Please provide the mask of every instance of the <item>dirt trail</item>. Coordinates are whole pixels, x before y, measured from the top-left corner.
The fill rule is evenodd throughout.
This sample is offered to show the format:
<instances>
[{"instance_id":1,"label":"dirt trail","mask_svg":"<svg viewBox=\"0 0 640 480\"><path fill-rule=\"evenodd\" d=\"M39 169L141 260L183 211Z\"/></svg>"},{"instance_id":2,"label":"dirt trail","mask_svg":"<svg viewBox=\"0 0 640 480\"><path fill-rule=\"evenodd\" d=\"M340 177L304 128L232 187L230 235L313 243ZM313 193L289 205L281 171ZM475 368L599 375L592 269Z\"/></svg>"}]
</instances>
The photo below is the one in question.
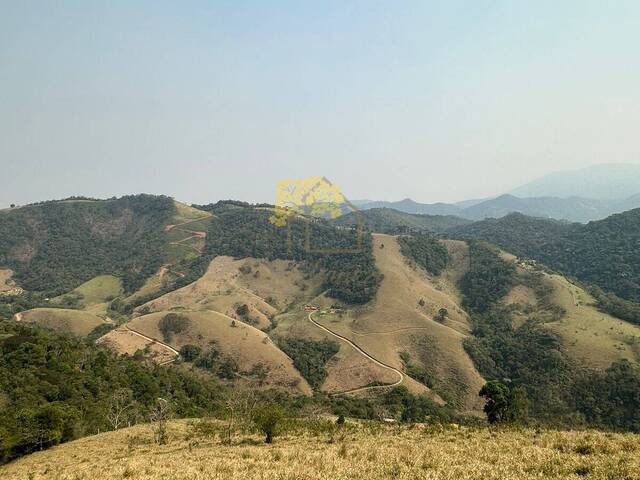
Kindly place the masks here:
<instances>
[{"instance_id":1,"label":"dirt trail","mask_svg":"<svg viewBox=\"0 0 640 480\"><path fill-rule=\"evenodd\" d=\"M165 231L170 231L178 227L180 227L203 220L208 219L206 218L210 218L214 215L206 215L206 216L194 218L184 222L177 224L169 224L165 226Z\"/></svg>"},{"instance_id":2,"label":"dirt trail","mask_svg":"<svg viewBox=\"0 0 640 480\"><path fill-rule=\"evenodd\" d=\"M122 326L127 330L134 334L147 340L151 342L162 346L168 349L175 354L175 358L160 363L160 365L165 365L173 362L179 358L179 352L175 349L169 345L156 339L147 336L131 328L126 324Z\"/></svg>"},{"instance_id":3,"label":"dirt trail","mask_svg":"<svg viewBox=\"0 0 640 480\"><path fill-rule=\"evenodd\" d=\"M317 327L348 344L369 360L381 367L392 371L398 375L399 379L395 383L391 384L380 385L361 387L337 393L340 394L354 393L383 388L385 389L392 388L401 384L405 378L405 374L399 370L378 360L370 355L359 346L347 338L335 332L315 321L312 316L313 311L308 314L309 321Z\"/></svg>"}]
</instances>

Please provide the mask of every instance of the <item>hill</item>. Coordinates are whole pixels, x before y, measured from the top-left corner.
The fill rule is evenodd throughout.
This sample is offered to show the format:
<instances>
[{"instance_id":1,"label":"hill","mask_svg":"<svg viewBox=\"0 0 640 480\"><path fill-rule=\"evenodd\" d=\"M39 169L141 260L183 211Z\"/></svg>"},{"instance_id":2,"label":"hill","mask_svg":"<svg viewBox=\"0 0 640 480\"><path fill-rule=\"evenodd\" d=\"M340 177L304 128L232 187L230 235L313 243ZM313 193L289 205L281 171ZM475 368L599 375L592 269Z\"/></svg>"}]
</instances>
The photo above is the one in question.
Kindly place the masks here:
<instances>
[{"instance_id":1,"label":"hill","mask_svg":"<svg viewBox=\"0 0 640 480\"><path fill-rule=\"evenodd\" d=\"M536 217L544 217L554 219L585 223L589 221L602 219L612 214L640 207L640 199L637 195L623 200L611 200L593 199L575 196L567 198L551 197L543 197L521 198L511 195L504 195L488 200L464 209L459 215L472 220L481 220L487 218L499 218L514 212Z\"/></svg>"},{"instance_id":2,"label":"hill","mask_svg":"<svg viewBox=\"0 0 640 480\"><path fill-rule=\"evenodd\" d=\"M441 233L450 228L463 225L470 223L470 221L451 215L435 215L413 214L403 212L390 208L373 208L356 212L352 212L339 217L333 222L337 225L348 226L357 226L361 221L367 230L378 233L405 233L415 231L427 231L435 233Z\"/></svg>"},{"instance_id":3,"label":"hill","mask_svg":"<svg viewBox=\"0 0 640 480\"><path fill-rule=\"evenodd\" d=\"M365 478L373 480L395 478L441 478L502 480L507 479L531 480L542 478L572 479L584 477L594 479L634 479L640 466L635 435L590 431L574 432L533 429L499 430L421 426L413 428L383 427L349 421L342 430L331 433L329 420L303 422L277 437L273 445L264 445L260 436L248 432L236 435L231 445L222 444L214 435L225 430L223 424L202 424L179 421L169 423L167 445L152 444L152 426L141 425L78 440L44 452L39 452L0 468L0 475L7 480L81 478L100 478L107 471L112 478L155 479L169 476L177 480L201 477L203 471L216 472L212 478L238 479L257 478L306 478L310 480L332 478Z\"/></svg>"},{"instance_id":4,"label":"hill","mask_svg":"<svg viewBox=\"0 0 640 480\"><path fill-rule=\"evenodd\" d=\"M293 366L291 360L277 348L265 333L240 321L234 322L232 318L220 313L211 311L201 311L197 312L180 310L175 312L159 312L135 318L124 326L128 329L154 339L159 339L177 350L186 345L196 345L206 355L213 348L217 357L232 359L233 378L241 378L257 386L276 387L302 394L311 394L310 388ZM169 334L162 324L163 319L172 314L176 318L182 319L184 324L179 331L174 331ZM260 377L252 378L258 370L262 371Z\"/></svg>"},{"instance_id":5,"label":"hill","mask_svg":"<svg viewBox=\"0 0 640 480\"><path fill-rule=\"evenodd\" d=\"M482 379L464 350L463 342L470 330L467 314L460 308L455 279L461 275L465 264L464 246L455 242L447 244L455 260L439 276L433 276L409 263L402 254L396 237L385 235L374 235L374 254L377 266L384 276L375 299L364 308L332 311L321 297L313 301L321 310L314 318L322 326L352 342L361 349L381 362L405 373L401 383L416 393L431 392L439 402L443 399L463 411L479 411L479 401L476 390L482 385ZM365 387L375 380L387 383L397 382L398 377L365 357L345 341L339 341L340 349L336 356L329 362L327 379L322 389L331 392L348 391ZM297 313L292 312L276 317L277 326L273 334L310 338L332 338L311 323L305 311ZM450 313L447 318L437 322L434 318L442 307Z\"/></svg>"},{"instance_id":6,"label":"hill","mask_svg":"<svg viewBox=\"0 0 640 480\"><path fill-rule=\"evenodd\" d=\"M148 277L157 271L163 263L165 240L163 234L163 228L173 214L175 207L171 198L141 195L103 201L63 201L49 202L0 212L0 265L13 269L15 281L26 290L62 294L99 275L114 275L121 278L126 291L133 291L140 287Z\"/></svg>"},{"instance_id":7,"label":"hill","mask_svg":"<svg viewBox=\"0 0 640 480\"><path fill-rule=\"evenodd\" d=\"M580 196L598 199L619 199L638 194L640 187L640 164L602 164L580 169L551 173L515 189L509 193L521 197L537 197L546 196L563 197Z\"/></svg>"},{"instance_id":8,"label":"hill","mask_svg":"<svg viewBox=\"0 0 640 480\"><path fill-rule=\"evenodd\" d=\"M520 214L513 214L497 220L486 220L469 225L452 229L449 234L467 238L480 238L495 244L521 257L534 259L567 275L573 276L586 283L596 285L625 299L640 303L640 258L637 254L640 237L640 208L609 217L603 220L583 225L531 218Z\"/></svg>"}]
</instances>

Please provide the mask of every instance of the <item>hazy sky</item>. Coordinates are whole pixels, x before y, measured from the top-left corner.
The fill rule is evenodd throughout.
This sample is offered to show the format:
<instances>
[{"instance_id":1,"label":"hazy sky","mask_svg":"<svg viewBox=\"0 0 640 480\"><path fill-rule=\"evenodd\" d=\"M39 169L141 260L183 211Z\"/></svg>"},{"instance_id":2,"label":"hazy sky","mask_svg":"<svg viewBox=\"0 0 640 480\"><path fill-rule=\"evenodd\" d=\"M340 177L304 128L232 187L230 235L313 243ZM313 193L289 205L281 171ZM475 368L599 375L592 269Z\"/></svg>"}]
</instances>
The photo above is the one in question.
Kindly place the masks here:
<instances>
[{"instance_id":1,"label":"hazy sky","mask_svg":"<svg viewBox=\"0 0 640 480\"><path fill-rule=\"evenodd\" d=\"M82 194L101 197L141 192L164 193L189 202L206 202L224 198L272 202L278 179L322 174L341 186L348 197L392 200L411 197L419 201L449 201L499 194L546 172L600 163L640 161L640 2L634 1L347 1L58 1L0 0L0 205Z\"/></svg>"}]
</instances>

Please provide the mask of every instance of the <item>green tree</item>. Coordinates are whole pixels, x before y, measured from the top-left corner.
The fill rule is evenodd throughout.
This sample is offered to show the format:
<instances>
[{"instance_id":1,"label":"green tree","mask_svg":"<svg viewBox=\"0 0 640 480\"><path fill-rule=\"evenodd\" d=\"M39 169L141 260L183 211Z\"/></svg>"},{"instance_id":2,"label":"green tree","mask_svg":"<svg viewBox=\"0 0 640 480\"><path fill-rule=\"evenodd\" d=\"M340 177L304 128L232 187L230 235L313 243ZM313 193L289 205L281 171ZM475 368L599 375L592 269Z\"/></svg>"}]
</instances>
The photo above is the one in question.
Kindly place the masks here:
<instances>
[{"instance_id":1,"label":"green tree","mask_svg":"<svg viewBox=\"0 0 640 480\"><path fill-rule=\"evenodd\" d=\"M273 438L279 431L285 418L284 412L281 406L276 404L268 404L256 410L254 417L254 422L256 426L265 436L265 443L271 444L273 442Z\"/></svg>"},{"instance_id":2,"label":"green tree","mask_svg":"<svg viewBox=\"0 0 640 480\"><path fill-rule=\"evenodd\" d=\"M202 352L202 348L199 346L191 344L186 344L181 347L179 351L180 355L183 360L187 362L191 362L198 358Z\"/></svg>"},{"instance_id":3,"label":"green tree","mask_svg":"<svg viewBox=\"0 0 640 480\"><path fill-rule=\"evenodd\" d=\"M480 396L485 398L486 402L483 409L487 416L489 423L519 423L524 419L528 403L526 392L522 387L515 387L512 388L498 381L488 381L482 388L479 393Z\"/></svg>"}]
</instances>

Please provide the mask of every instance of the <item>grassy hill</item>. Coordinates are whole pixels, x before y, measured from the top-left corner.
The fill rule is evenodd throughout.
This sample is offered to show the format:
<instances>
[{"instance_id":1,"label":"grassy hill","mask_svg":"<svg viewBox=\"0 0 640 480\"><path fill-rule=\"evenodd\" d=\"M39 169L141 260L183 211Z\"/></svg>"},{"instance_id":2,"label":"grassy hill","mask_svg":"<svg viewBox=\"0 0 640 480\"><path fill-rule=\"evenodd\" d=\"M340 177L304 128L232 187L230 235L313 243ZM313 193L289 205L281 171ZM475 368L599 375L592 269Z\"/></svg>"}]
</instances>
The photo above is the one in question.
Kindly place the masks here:
<instances>
[{"instance_id":1,"label":"grassy hill","mask_svg":"<svg viewBox=\"0 0 640 480\"><path fill-rule=\"evenodd\" d=\"M477 394L483 381L464 349L463 342L470 330L467 314L459 307L459 294L452 279L457 278L465 267L464 246L456 242L447 243L455 258L450 267L435 277L413 265L402 255L396 237L385 235L373 235L373 251L377 266L384 276L375 299L365 307L331 312L327 300L321 297L314 299L313 303L326 312L315 316L322 325L352 341L377 359L408 374L402 383L415 393L428 394L440 402L444 399L464 411L478 411L479 401ZM368 360L347 343L339 341L340 351L328 364L328 377L323 386L324 391L337 392L364 387L375 381L390 383L397 381L397 376ZM310 338L331 338L308 321L306 311L291 312L277 317L276 335L289 335ZM434 319L441 308L446 308L450 314L440 322ZM419 381L416 377L418 369L421 373Z\"/></svg>"},{"instance_id":2,"label":"grassy hill","mask_svg":"<svg viewBox=\"0 0 640 480\"><path fill-rule=\"evenodd\" d=\"M58 308L36 308L17 314L16 317L20 322L33 323L60 333L69 333L79 336L84 337L88 335L96 328L102 325L108 324L105 319L91 313L77 310Z\"/></svg>"},{"instance_id":3,"label":"grassy hill","mask_svg":"<svg viewBox=\"0 0 640 480\"><path fill-rule=\"evenodd\" d=\"M234 364L235 378L241 378L257 386L276 387L298 393L309 394L310 388L293 366L291 361L269 338L264 332L241 322L233 322L233 319L217 312L209 311L179 311L175 312L182 318L186 319L184 330L175 333L168 338L161 328L161 320L171 312L159 312L135 318L125 327L151 338L161 340L178 350L185 345L195 345L201 348L205 355L210 348L215 348L216 356L232 359ZM253 382L251 372L255 372L258 365L262 366L267 374Z\"/></svg>"},{"instance_id":4,"label":"grassy hill","mask_svg":"<svg viewBox=\"0 0 640 480\"><path fill-rule=\"evenodd\" d=\"M378 233L399 233L427 231L437 233L441 233L450 228L465 225L472 222L453 215L437 215L413 214L404 212L390 208L373 208L357 212L352 212L338 217L334 222L336 225L355 226L362 222L366 229Z\"/></svg>"},{"instance_id":5,"label":"grassy hill","mask_svg":"<svg viewBox=\"0 0 640 480\"><path fill-rule=\"evenodd\" d=\"M351 422L333 435L330 430L303 426L277 437L273 445L264 445L259 435L248 433L236 435L231 445L222 444L215 435L185 421L170 422L168 431L169 441L166 445L152 444L152 426L142 425L81 439L43 452L38 452L0 468L0 476L7 480L30 479L101 478L108 471L111 478L128 478L140 480L204 478L203 471L210 478L239 479L259 478L310 479L342 478L346 479L439 478L502 480L530 480L543 478L568 479L636 479L640 464L637 438L631 434L616 434L591 431L576 432L530 429L499 430L418 426L414 428L385 427ZM213 432L223 431L224 426L213 423Z\"/></svg>"},{"instance_id":6,"label":"grassy hill","mask_svg":"<svg viewBox=\"0 0 640 480\"><path fill-rule=\"evenodd\" d=\"M534 259L566 275L573 276L586 283L596 285L625 299L640 303L640 257L637 253L640 240L640 208L609 217L603 220L583 225L533 218L518 214L513 214L500 219L487 220L450 230L450 234L465 238L481 238L521 257Z\"/></svg>"}]
</instances>

